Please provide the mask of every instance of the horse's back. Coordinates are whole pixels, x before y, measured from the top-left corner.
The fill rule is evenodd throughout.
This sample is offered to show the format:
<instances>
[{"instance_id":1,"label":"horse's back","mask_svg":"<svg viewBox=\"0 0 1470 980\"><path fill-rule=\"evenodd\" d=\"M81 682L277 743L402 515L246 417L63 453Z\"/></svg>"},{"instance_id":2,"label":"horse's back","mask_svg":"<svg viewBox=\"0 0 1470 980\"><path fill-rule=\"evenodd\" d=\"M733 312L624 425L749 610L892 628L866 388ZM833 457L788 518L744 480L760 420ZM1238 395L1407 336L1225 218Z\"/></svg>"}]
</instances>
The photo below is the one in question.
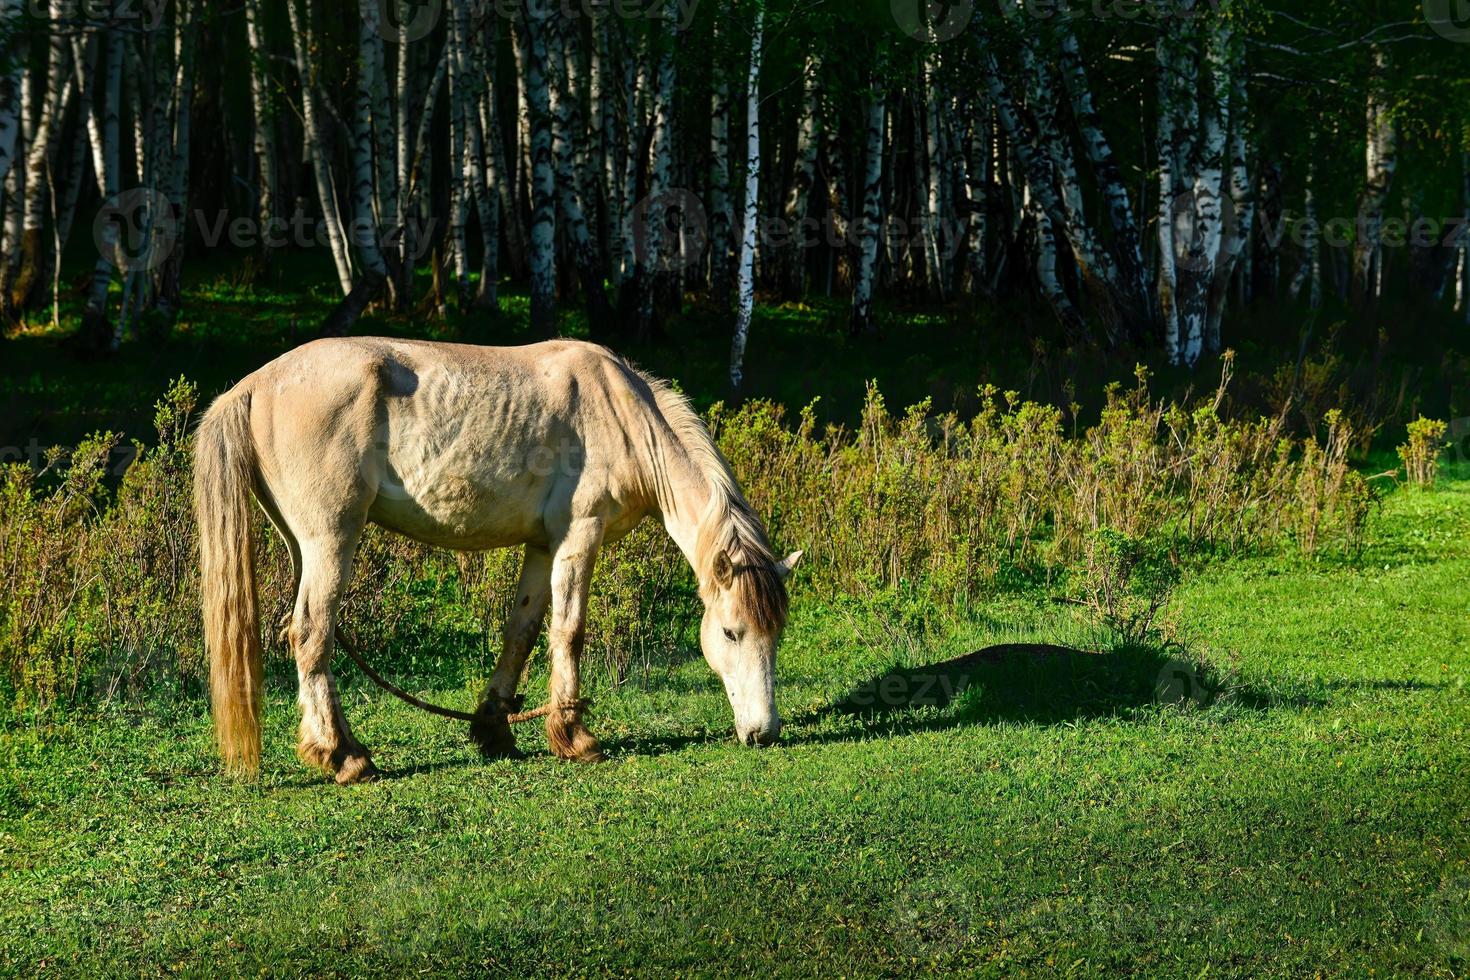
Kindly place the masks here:
<instances>
[{"instance_id":1,"label":"horse's back","mask_svg":"<svg viewBox=\"0 0 1470 980\"><path fill-rule=\"evenodd\" d=\"M483 549L545 538L547 511L572 492L615 498L627 481L630 432L646 407L646 386L619 358L602 348L575 341L553 341L522 347L485 347L383 338L330 338L304 345L265 366L249 379L253 420L267 484L328 504L335 500L349 510L364 505L370 519L421 540L452 547Z\"/></svg>"}]
</instances>

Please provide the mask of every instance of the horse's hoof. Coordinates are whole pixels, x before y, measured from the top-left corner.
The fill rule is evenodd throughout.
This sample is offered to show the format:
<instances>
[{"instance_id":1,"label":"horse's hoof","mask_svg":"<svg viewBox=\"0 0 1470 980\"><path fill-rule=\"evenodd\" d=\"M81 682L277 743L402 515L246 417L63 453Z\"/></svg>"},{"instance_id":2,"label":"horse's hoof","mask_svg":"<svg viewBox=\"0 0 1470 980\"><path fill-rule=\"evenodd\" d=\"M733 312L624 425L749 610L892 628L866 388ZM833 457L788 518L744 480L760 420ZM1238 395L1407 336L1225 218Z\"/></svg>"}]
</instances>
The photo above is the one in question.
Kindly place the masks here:
<instances>
[{"instance_id":1,"label":"horse's hoof","mask_svg":"<svg viewBox=\"0 0 1470 980\"><path fill-rule=\"evenodd\" d=\"M348 756L338 768L335 779L338 785L349 785L378 780L381 775L369 756L365 754Z\"/></svg>"},{"instance_id":2,"label":"horse's hoof","mask_svg":"<svg viewBox=\"0 0 1470 980\"><path fill-rule=\"evenodd\" d=\"M526 759L525 753L519 750L504 711L487 710L483 706L470 725L470 740L478 746L483 757L488 760L511 759Z\"/></svg>"},{"instance_id":3,"label":"horse's hoof","mask_svg":"<svg viewBox=\"0 0 1470 980\"><path fill-rule=\"evenodd\" d=\"M527 754L518 748L513 737L507 737L501 740L486 741L471 737L478 747L482 757L487 761L510 760L522 760L528 758Z\"/></svg>"}]
</instances>

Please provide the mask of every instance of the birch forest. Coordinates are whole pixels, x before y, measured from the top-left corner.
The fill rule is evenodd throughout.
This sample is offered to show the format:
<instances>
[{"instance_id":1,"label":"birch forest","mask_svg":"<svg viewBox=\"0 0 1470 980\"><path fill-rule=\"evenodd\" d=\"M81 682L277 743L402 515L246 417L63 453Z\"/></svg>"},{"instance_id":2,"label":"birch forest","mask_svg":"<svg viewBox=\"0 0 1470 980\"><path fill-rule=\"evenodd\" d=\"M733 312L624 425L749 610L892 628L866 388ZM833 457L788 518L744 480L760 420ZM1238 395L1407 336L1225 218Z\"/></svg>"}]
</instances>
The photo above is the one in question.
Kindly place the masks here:
<instances>
[{"instance_id":1,"label":"birch forest","mask_svg":"<svg viewBox=\"0 0 1470 980\"><path fill-rule=\"evenodd\" d=\"M1368 321L1406 303L1470 321L1470 268L1464 224L1470 212L1470 28L1441 0L1320 5L1282 0L861 0L344 0L0 0L0 178L3 182L0 308L10 333L48 323L70 331L75 348L97 357L165 335L188 311L197 268L331 295L330 309L303 334L363 331L362 317L528 316L530 338L576 333L613 345L673 342L687 310L702 309L728 331L730 389L741 390L747 353L761 345L759 308L819 301L841 309L832 331L843 343L904 344L905 314L917 310L1052 344L1155 358L1189 369L1220 353L1261 309Z\"/></svg>"}]
</instances>

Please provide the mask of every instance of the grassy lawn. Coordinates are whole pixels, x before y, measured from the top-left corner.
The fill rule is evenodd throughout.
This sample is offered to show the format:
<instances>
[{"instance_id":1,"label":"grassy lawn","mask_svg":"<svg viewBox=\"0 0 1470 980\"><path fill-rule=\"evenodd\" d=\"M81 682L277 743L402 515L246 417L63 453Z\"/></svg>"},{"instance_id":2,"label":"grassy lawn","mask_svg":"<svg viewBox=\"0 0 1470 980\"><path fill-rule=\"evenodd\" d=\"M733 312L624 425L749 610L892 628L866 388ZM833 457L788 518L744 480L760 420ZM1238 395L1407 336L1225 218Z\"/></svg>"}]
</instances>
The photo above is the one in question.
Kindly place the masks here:
<instances>
[{"instance_id":1,"label":"grassy lawn","mask_svg":"<svg viewBox=\"0 0 1470 980\"><path fill-rule=\"evenodd\" d=\"M888 609L804 601L797 584L777 699L789 723L781 747L758 752L734 746L722 692L697 655L599 697L593 722L613 761L589 768L551 760L538 730L523 729L529 761L482 763L458 728L391 701L339 662L348 713L389 777L344 791L295 763L292 681L273 680L263 779L243 784L218 775L204 705L195 697L106 704L97 715L3 720L0 748L0 971L346 974L491 969L537 974L618 972L887 974L922 967L979 973L1370 974L1452 975L1470 970L1470 645L1462 625L1470 599L1470 480L1429 493L1394 493L1375 516L1369 547L1357 560L1245 559L1189 575L1177 598L1180 634L1225 690L1207 697L1166 650L1115 648L1046 596L1001 599L912 629ZM934 670L917 669L1000 643L1051 643L1102 650L1101 655L1039 655L1031 647ZM415 685L441 700L468 706L472 689L423 680Z\"/></svg>"}]
</instances>

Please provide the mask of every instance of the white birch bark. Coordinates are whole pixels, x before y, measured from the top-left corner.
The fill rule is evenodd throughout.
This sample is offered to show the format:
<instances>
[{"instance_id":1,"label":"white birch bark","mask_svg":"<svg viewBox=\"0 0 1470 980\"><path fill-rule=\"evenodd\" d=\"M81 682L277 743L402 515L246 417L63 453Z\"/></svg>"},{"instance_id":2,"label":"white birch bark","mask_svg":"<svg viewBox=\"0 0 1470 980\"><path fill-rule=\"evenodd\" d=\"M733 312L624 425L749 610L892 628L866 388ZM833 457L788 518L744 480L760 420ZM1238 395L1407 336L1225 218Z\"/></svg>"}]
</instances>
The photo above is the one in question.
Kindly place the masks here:
<instances>
[{"instance_id":1,"label":"white birch bark","mask_svg":"<svg viewBox=\"0 0 1470 980\"><path fill-rule=\"evenodd\" d=\"M610 313L603 288L603 277L597 248L583 203L582 184L578 175L587 172L585 154L578 160L578 146L587 142L572 69L575 62L575 22L566 20L558 12L547 25L548 61L553 71L549 92L559 217L570 245L588 307L589 327L594 334L604 334L610 327Z\"/></svg>"},{"instance_id":2,"label":"white birch bark","mask_svg":"<svg viewBox=\"0 0 1470 980\"><path fill-rule=\"evenodd\" d=\"M479 287L475 303L481 309L498 311L500 212L499 184L503 178L497 173L495 155L489 148L498 137L494 91L499 19L492 13L473 31L472 57L473 69L477 82L477 109L471 154L476 178L475 190L482 241L482 258Z\"/></svg>"},{"instance_id":3,"label":"white birch bark","mask_svg":"<svg viewBox=\"0 0 1470 980\"><path fill-rule=\"evenodd\" d=\"M1215 355L1222 350L1221 324L1230 293L1230 287L1250 239L1254 217L1254 201L1248 169L1249 116L1245 80L1237 65L1232 65L1229 74L1230 121L1229 162L1229 205L1233 208L1234 220L1223 224L1206 322L1205 351Z\"/></svg>"},{"instance_id":4,"label":"white birch bark","mask_svg":"<svg viewBox=\"0 0 1470 980\"><path fill-rule=\"evenodd\" d=\"M783 262L783 288L788 296L799 297L804 291L806 256L810 243L804 226L816 175L816 166L822 138L822 58L817 52L810 52L806 58L803 75L803 94L792 176L783 211L785 225L784 232L788 239Z\"/></svg>"},{"instance_id":5,"label":"white birch bark","mask_svg":"<svg viewBox=\"0 0 1470 980\"><path fill-rule=\"evenodd\" d=\"M868 102L865 141L865 168L863 188L862 213L857 229L858 255L853 284L850 332L855 335L873 333L872 294L882 220L882 193L883 147L886 119L885 96L881 81L874 77Z\"/></svg>"},{"instance_id":6,"label":"white birch bark","mask_svg":"<svg viewBox=\"0 0 1470 980\"><path fill-rule=\"evenodd\" d=\"M943 250L945 204L944 199L944 175L947 167L940 109L943 98L936 50L932 45L927 51L922 64L924 97L923 106L925 197L923 239L925 251L926 276L930 288L942 301L948 293L949 272Z\"/></svg>"},{"instance_id":7,"label":"white birch bark","mask_svg":"<svg viewBox=\"0 0 1470 980\"><path fill-rule=\"evenodd\" d=\"M295 63L301 81L303 122L322 219L338 277L339 286L344 296L350 294L353 286L353 275L348 246L336 200L326 149L328 144L322 122L313 64L308 54L312 44L308 11L303 12L304 0L288 0L287 5L291 28Z\"/></svg>"},{"instance_id":8,"label":"white birch bark","mask_svg":"<svg viewBox=\"0 0 1470 980\"><path fill-rule=\"evenodd\" d=\"M523 37L519 46L523 50L525 67L523 87L528 115L531 168L530 189L532 201L532 217L530 230L531 328L537 336L551 336L556 333L555 278L556 185L552 151L552 131L546 41L548 5L535 2L523 3L517 24Z\"/></svg>"},{"instance_id":9,"label":"white birch bark","mask_svg":"<svg viewBox=\"0 0 1470 980\"><path fill-rule=\"evenodd\" d=\"M747 76L746 99L746 141L745 184L740 248L737 275L737 314L730 356L730 379L732 390L739 393L743 382L743 364L754 307L754 269L759 212L759 192L761 161L760 144L760 90L759 79L763 54L764 7L757 7L751 37L751 49Z\"/></svg>"},{"instance_id":10,"label":"white birch bark","mask_svg":"<svg viewBox=\"0 0 1470 980\"><path fill-rule=\"evenodd\" d=\"M629 152L625 142L619 138L619 114L623 108L611 34L613 21L599 5L593 19L595 61L592 72L598 87L598 138L601 144L604 215L602 253L611 257L609 275L614 289L622 289L621 230L624 220L621 186L622 164Z\"/></svg>"},{"instance_id":11,"label":"white birch bark","mask_svg":"<svg viewBox=\"0 0 1470 980\"><path fill-rule=\"evenodd\" d=\"M1158 153L1159 207L1156 221L1159 253L1158 288L1159 312L1166 356L1171 365L1179 362L1179 324L1177 303L1176 244L1174 240L1176 185L1176 173L1178 169L1178 148L1175 140L1178 114L1179 86L1175 64L1175 42L1169 31L1161 30L1156 43L1158 71L1157 122L1156 144Z\"/></svg>"},{"instance_id":12,"label":"white birch bark","mask_svg":"<svg viewBox=\"0 0 1470 980\"><path fill-rule=\"evenodd\" d=\"M1118 165L1109 141L1104 133L1075 35L1064 21L1059 40L1059 65L1085 151L1109 214L1117 260L1117 277L1130 338L1140 343L1155 332L1156 310L1150 298L1150 288L1142 251L1142 236Z\"/></svg>"},{"instance_id":13,"label":"white birch bark","mask_svg":"<svg viewBox=\"0 0 1470 980\"><path fill-rule=\"evenodd\" d=\"M115 28L107 31L106 75L103 83L100 123L96 134L100 144L96 155L99 163L98 182L105 200L112 201L119 192L118 182L120 163L120 103L124 54L123 33ZM121 338L117 331L107 330L107 299L120 241L120 229L116 221L107 221L102 226L98 252L83 314L83 334L94 340L106 335L108 350L119 349Z\"/></svg>"},{"instance_id":14,"label":"white birch bark","mask_svg":"<svg viewBox=\"0 0 1470 980\"><path fill-rule=\"evenodd\" d=\"M731 109L730 87L720 28L729 8L726 2L721 4L715 26L714 61L712 67L711 100L710 172L709 177L710 206L709 283L712 297L717 307L724 310L728 307L730 283L730 256L733 222L730 195L731 174L729 129Z\"/></svg>"},{"instance_id":15,"label":"white birch bark","mask_svg":"<svg viewBox=\"0 0 1470 980\"><path fill-rule=\"evenodd\" d=\"M1308 287L1309 307L1314 310L1319 308L1321 303L1321 273L1320 232L1316 208L1315 179L1315 161L1309 156L1305 180L1304 207L1302 231L1302 241L1303 253L1301 262L1288 288L1291 299L1297 301L1304 286Z\"/></svg>"},{"instance_id":16,"label":"white birch bark","mask_svg":"<svg viewBox=\"0 0 1470 980\"><path fill-rule=\"evenodd\" d=\"M676 76L672 47L666 42L660 46L654 76L653 106L647 203L642 223L643 247L638 257L639 265L635 276L638 303L637 307L636 334L639 339L647 339L652 328L657 277L663 264L667 216L666 211L666 197L671 185L672 155L672 118Z\"/></svg>"},{"instance_id":17,"label":"white birch bark","mask_svg":"<svg viewBox=\"0 0 1470 980\"><path fill-rule=\"evenodd\" d=\"M637 259L635 217L641 160L638 150L642 145L646 128L644 104L650 87L645 45L640 44L639 50L626 58L624 62L626 137L620 188L623 223L619 228L621 279L624 288L630 288L636 295Z\"/></svg>"},{"instance_id":18,"label":"white birch bark","mask_svg":"<svg viewBox=\"0 0 1470 980\"><path fill-rule=\"evenodd\" d=\"M989 117L988 109L970 113L969 147L970 151L966 174L967 204L967 267L970 295L980 295L988 292L987 263L987 238L991 156Z\"/></svg>"},{"instance_id":19,"label":"white birch bark","mask_svg":"<svg viewBox=\"0 0 1470 980\"><path fill-rule=\"evenodd\" d=\"M1365 183L1360 199L1357 233L1353 255L1353 289L1355 298L1360 304L1374 300L1379 294L1379 270L1381 263L1381 238L1384 208L1396 169L1397 129L1386 101L1383 78L1388 62L1387 53L1381 45L1372 47L1372 67L1366 104Z\"/></svg>"},{"instance_id":20,"label":"white birch bark","mask_svg":"<svg viewBox=\"0 0 1470 980\"><path fill-rule=\"evenodd\" d=\"M1459 233L1457 274L1456 281L1456 311L1461 313L1466 323L1470 325L1470 148L1461 153L1462 175L1462 225Z\"/></svg>"},{"instance_id":21,"label":"white birch bark","mask_svg":"<svg viewBox=\"0 0 1470 980\"><path fill-rule=\"evenodd\" d=\"M365 271L368 275L386 280L387 269L379 247L378 227L375 212L375 152L377 141L374 106L380 90L386 105L386 90L378 78L382 63L377 4L363 4L358 28L358 73L353 116L353 176L352 195L355 243ZM388 129L392 121L384 120L383 128ZM385 151L383 164L389 163Z\"/></svg>"},{"instance_id":22,"label":"white birch bark","mask_svg":"<svg viewBox=\"0 0 1470 980\"><path fill-rule=\"evenodd\" d=\"M1024 187L1021 211L1031 203L1047 221L1033 221L1037 236L1038 278L1042 280L1042 291L1069 340L1080 341L1086 337L1086 323L1063 288L1052 289L1046 280L1051 273L1040 266L1048 260L1046 248L1055 249L1056 228L1059 223L1067 228L1071 249L1080 266L1087 268L1091 239L1073 239L1072 235L1081 235L1085 226L1079 221L1069 225L1069 213L1058 192L1054 170L1055 157L1037 145L1037 135L1032 132L1001 77L993 56L986 50L980 56L982 73L987 95L1022 177L1012 179L1012 187Z\"/></svg>"},{"instance_id":23,"label":"white birch bark","mask_svg":"<svg viewBox=\"0 0 1470 980\"><path fill-rule=\"evenodd\" d=\"M15 31L22 7L22 0L0 0L0 67L9 65L9 70L0 76L0 184L6 181L14 164L20 128L22 81L25 65L24 50Z\"/></svg>"},{"instance_id":24,"label":"white birch bark","mask_svg":"<svg viewBox=\"0 0 1470 980\"><path fill-rule=\"evenodd\" d=\"M20 267L14 284L12 300L16 307L24 309L32 299L43 275L43 234L49 187L48 174L54 172L56 155L56 132L62 126L61 99L65 87L64 82L70 60L67 39L62 31L54 30L49 37L46 75L36 122L31 128L26 156L24 186L25 192L22 222ZM67 0L49 0L47 17L50 23L57 24L67 16Z\"/></svg>"},{"instance_id":25,"label":"white birch bark","mask_svg":"<svg viewBox=\"0 0 1470 980\"><path fill-rule=\"evenodd\" d=\"M261 22L261 0L246 0L245 7L246 28L251 60L251 94L253 111L253 146L257 168L258 218L262 232L270 227L276 211L277 181L275 122L273 103L269 92L266 71L270 55ZM268 254L267 235L261 234L262 254Z\"/></svg>"},{"instance_id":26,"label":"white birch bark","mask_svg":"<svg viewBox=\"0 0 1470 980\"><path fill-rule=\"evenodd\" d=\"M466 226L471 193L466 173L469 150L467 103L469 99L467 88L469 66L466 51L468 29L465 6L460 0L454 0L446 30L447 79L450 102L450 136L448 154L450 185L449 244L456 298L459 310L465 313L469 304L469 271Z\"/></svg>"}]
</instances>

